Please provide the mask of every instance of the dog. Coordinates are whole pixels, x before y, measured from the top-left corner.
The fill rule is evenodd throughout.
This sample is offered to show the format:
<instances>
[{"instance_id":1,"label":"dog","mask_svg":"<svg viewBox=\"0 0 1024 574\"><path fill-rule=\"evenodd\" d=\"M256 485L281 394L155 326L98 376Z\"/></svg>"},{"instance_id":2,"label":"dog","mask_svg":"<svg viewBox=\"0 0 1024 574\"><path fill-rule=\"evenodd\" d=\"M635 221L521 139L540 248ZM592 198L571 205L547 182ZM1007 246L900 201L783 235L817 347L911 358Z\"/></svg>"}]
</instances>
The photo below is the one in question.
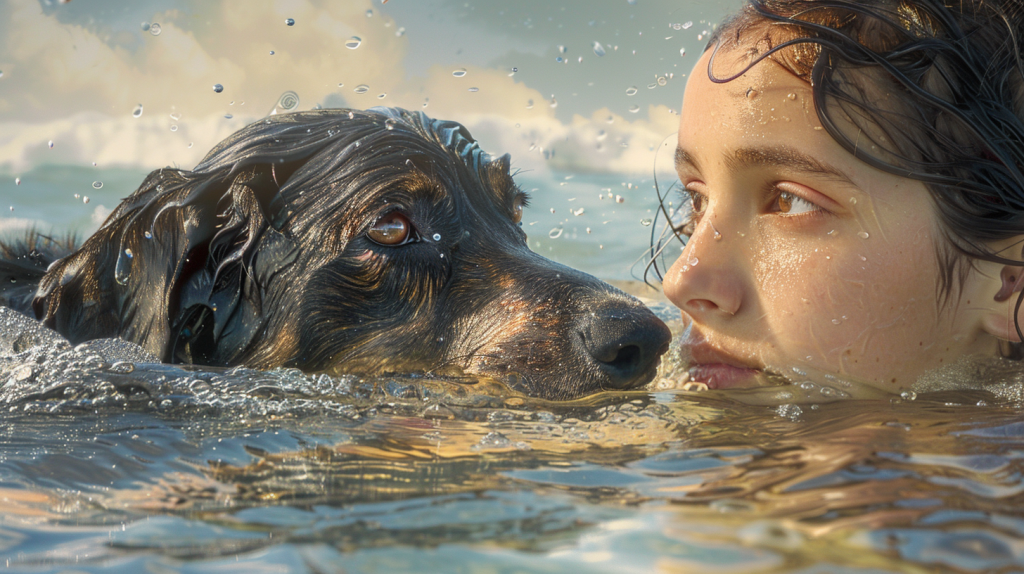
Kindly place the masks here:
<instances>
[{"instance_id":1,"label":"dog","mask_svg":"<svg viewBox=\"0 0 1024 574\"><path fill-rule=\"evenodd\" d=\"M571 399L600 391L637 388L651 381L671 338L667 327L639 301L586 274L530 252L520 219L529 199L513 182L508 155L493 157L484 152L463 125L396 108L328 109L272 116L245 127L218 145L191 171L167 168L152 172L76 250L73 239L52 240L37 234L0 248L0 302L30 315L74 342L116 337L134 342L165 362L267 369L281 366L331 374L458 373L490 376L529 396L556 400Z\"/></svg>"}]
</instances>

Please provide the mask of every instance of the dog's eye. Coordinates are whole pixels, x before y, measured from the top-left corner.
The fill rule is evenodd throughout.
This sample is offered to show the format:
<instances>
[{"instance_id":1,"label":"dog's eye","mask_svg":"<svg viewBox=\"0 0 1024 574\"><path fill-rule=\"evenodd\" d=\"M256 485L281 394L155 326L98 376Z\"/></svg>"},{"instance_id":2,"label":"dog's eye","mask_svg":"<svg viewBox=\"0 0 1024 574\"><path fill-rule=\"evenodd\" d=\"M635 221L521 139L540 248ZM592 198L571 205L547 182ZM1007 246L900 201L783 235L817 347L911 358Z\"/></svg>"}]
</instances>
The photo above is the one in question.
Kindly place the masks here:
<instances>
[{"instance_id":1,"label":"dog's eye","mask_svg":"<svg viewBox=\"0 0 1024 574\"><path fill-rule=\"evenodd\" d=\"M525 196L519 195L514 201L512 208L512 212L513 214L512 218L514 223L518 223L522 220L524 209L526 205L526 200Z\"/></svg>"},{"instance_id":2,"label":"dog's eye","mask_svg":"<svg viewBox=\"0 0 1024 574\"><path fill-rule=\"evenodd\" d=\"M398 212L391 212L379 218L367 232L367 236L373 241L379 244L389 246L401 245L408 241L412 233L412 225L408 218L404 215Z\"/></svg>"}]
</instances>

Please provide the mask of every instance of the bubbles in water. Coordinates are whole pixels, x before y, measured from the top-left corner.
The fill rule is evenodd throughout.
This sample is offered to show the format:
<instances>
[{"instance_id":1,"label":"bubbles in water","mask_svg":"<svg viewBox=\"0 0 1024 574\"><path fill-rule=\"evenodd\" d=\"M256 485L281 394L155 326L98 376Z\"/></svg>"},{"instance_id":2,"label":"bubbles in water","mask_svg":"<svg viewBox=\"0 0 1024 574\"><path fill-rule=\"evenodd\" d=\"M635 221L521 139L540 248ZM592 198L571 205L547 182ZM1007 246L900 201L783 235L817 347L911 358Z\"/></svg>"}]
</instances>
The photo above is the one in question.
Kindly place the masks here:
<instances>
[{"instance_id":1,"label":"bubbles in water","mask_svg":"<svg viewBox=\"0 0 1024 574\"><path fill-rule=\"evenodd\" d=\"M345 42L345 47L349 49L356 49L360 47L362 41L360 37L356 36L352 36L350 39Z\"/></svg>"},{"instance_id":2,"label":"bubbles in water","mask_svg":"<svg viewBox=\"0 0 1024 574\"><path fill-rule=\"evenodd\" d=\"M219 93L223 92L224 87L220 84L214 84L213 86L213 90L215 93Z\"/></svg>"},{"instance_id":3,"label":"bubbles in water","mask_svg":"<svg viewBox=\"0 0 1024 574\"><path fill-rule=\"evenodd\" d=\"M637 105L634 105L630 106L628 111L631 113L638 113L640 109L641 108Z\"/></svg>"},{"instance_id":4,"label":"bubbles in water","mask_svg":"<svg viewBox=\"0 0 1024 574\"><path fill-rule=\"evenodd\" d=\"M626 93L627 96L631 96L635 95L638 91L638 89L634 86L629 86L631 87L627 88Z\"/></svg>"},{"instance_id":5,"label":"bubbles in water","mask_svg":"<svg viewBox=\"0 0 1024 574\"><path fill-rule=\"evenodd\" d=\"M468 71L464 68L455 69L452 73L453 76L459 78L466 76L467 72Z\"/></svg>"},{"instance_id":6,"label":"bubbles in water","mask_svg":"<svg viewBox=\"0 0 1024 574\"><path fill-rule=\"evenodd\" d=\"M599 57L603 57L606 53L605 49L600 42L594 40L593 45L593 50L595 54Z\"/></svg>"},{"instance_id":7,"label":"bubbles in water","mask_svg":"<svg viewBox=\"0 0 1024 574\"><path fill-rule=\"evenodd\" d=\"M435 233L434 235L433 233L432 239L436 242L440 241L442 237L439 233Z\"/></svg>"},{"instance_id":8,"label":"bubbles in water","mask_svg":"<svg viewBox=\"0 0 1024 574\"><path fill-rule=\"evenodd\" d=\"M471 87L467 89L470 92L474 92L474 93L479 91L479 88L475 87Z\"/></svg>"},{"instance_id":9,"label":"bubbles in water","mask_svg":"<svg viewBox=\"0 0 1024 574\"><path fill-rule=\"evenodd\" d=\"M860 231L857 235L862 239L867 239L869 238L869 234L868 233L864 231Z\"/></svg>"},{"instance_id":10,"label":"bubbles in water","mask_svg":"<svg viewBox=\"0 0 1024 574\"><path fill-rule=\"evenodd\" d=\"M296 21L292 18L288 18L285 20L285 24L288 26L294 26L295 22Z\"/></svg>"},{"instance_id":11,"label":"bubbles in water","mask_svg":"<svg viewBox=\"0 0 1024 574\"><path fill-rule=\"evenodd\" d=\"M156 36L160 35L161 31L161 27L159 23L158 23L153 22L150 26L149 31L151 35Z\"/></svg>"},{"instance_id":12,"label":"bubbles in water","mask_svg":"<svg viewBox=\"0 0 1024 574\"><path fill-rule=\"evenodd\" d=\"M564 229L561 227L557 227L550 230L548 234L549 238L556 239L560 237L563 233Z\"/></svg>"},{"instance_id":13,"label":"bubbles in water","mask_svg":"<svg viewBox=\"0 0 1024 574\"><path fill-rule=\"evenodd\" d=\"M365 84L361 84L357 86L356 86L353 91L358 94L363 94L368 92L369 90L369 86Z\"/></svg>"},{"instance_id":14,"label":"bubbles in water","mask_svg":"<svg viewBox=\"0 0 1024 574\"><path fill-rule=\"evenodd\" d=\"M132 113L132 117L139 118L143 113L143 108L142 104L138 104L134 109Z\"/></svg>"},{"instance_id":15,"label":"bubbles in water","mask_svg":"<svg viewBox=\"0 0 1024 574\"><path fill-rule=\"evenodd\" d=\"M641 225L645 226L649 226L652 224L653 220L650 218L645 218L640 221Z\"/></svg>"},{"instance_id":16,"label":"bubbles in water","mask_svg":"<svg viewBox=\"0 0 1024 574\"><path fill-rule=\"evenodd\" d=\"M103 182L99 181L94 181L91 186L95 189L100 189L104 186Z\"/></svg>"}]
</instances>

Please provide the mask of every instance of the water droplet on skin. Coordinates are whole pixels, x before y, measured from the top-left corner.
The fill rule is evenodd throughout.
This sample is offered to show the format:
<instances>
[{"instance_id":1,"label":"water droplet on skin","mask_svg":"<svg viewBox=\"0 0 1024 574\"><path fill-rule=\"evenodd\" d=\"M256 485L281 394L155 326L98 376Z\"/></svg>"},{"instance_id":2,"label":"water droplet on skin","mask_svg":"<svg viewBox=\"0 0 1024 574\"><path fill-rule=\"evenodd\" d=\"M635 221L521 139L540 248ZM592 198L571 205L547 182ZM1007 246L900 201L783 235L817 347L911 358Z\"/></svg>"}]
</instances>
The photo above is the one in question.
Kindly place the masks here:
<instances>
[{"instance_id":1,"label":"water droplet on skin","mask_svg":"<svg viewBox=\"0 0 1024 574\"><path fill-rule=\"evenodd\" d=\"M855 205L859 202L858 201L856 197L852 197L848 200L851 205Z\"/></svg>"},{"instance_id":2,"label":"water droplet on skin","mask_svg":"<svg viewBox=\"0 0 1024 574\"><path fill-rule=\"evenodd\" d=\"M839 319L832 319L832 323L835 325L839 325L843 322Z\"/></svg>"},{"instance_id":3,"label":"water droplet on skin","mask_svg":"<svg viewBox=\"0 0 1024 574\"><path fill-rule=\"evenodd\" d=\"M653 222L651 218L645 218L640 221L641 225L646 226L650 226Z\"/></svg>"},{"instance_id":4,"label":"water droplet on skin","mask_svg":"<svg viewBox=\"0 0 1024 574\"><path fill-rule=\"evenodd\" d=\"M640 109L641 108L637 105L631 105L628 111L631 113L638 113Z\"/></svg>"},{"instance_id":5,"label":"water droplet on skin","mask_svg":"<svg viewBox=\"0 0 1024 574\"><path fill-rule=\"evenodd\" d=\"M759 93L758 91L753 88L749 88L746 92L746 97L749 99L756 98Z\"/></svg>"},{"instance_id":6,"label":"water droplet on skin","mask_svg":"<svg viewBox=\"0 0 1024 574\"><path fill-rule=\"evenodd\" d=\"M288 26L294 26L295 22L296 21L292 18L288 18L285 20L285 24Z\"/></svg>"},{"instance_id":7,"label":"water droplet on skin","mask_svg":"<svg viewBox=\"0 0 1024 574\"><path fill-rule=\"evenodd\" d=\"M560 227L556 227L551 230L548 234L549 238L556 239L560 237L563 233L564 229Z\"/></svg>"},{"instance_id":8,"label":"water droplet on skin","mask_svg":"<svg viewBox=\"0 0 1024 574\"><path fill-rule=\"evenodd\" d=\"M865 256L861 255L859 257L863 263L867 261L867 258Z\"/></svg>"},{"instance_id":9,"label":"water droplet on skin","mask_svg":"<svg viewBox=\"0 0 1024 574\"><path fill-rule=\"evenodd\" d=\"M213 91L216 93L222 93L224 88L221 84L214 84L213 87Z\"/></svg>"},{"instance_id":10,"label":"water droplet on skin","mask_svg":"<svg viewBox=\"0 0 1024 574\"><path fill-rule=\"evenodd\" d=\"M899 395L903 400L912 401L916 400L917 396L916 392L912 391L904 391Z\"/></svg>"},{"instance_id":11,"label":"water droplet on skin","mask_svg":"<svg viewBox=\"0 0 1024 574\"><path fill-rule=\"evenodd\" d=\"M722 234L716 230L715 229L713 236L714 239L717 240L721 240L722 238Z\"/></svg>"},{"instance_id":12,"label":"water droplet on skin","mask_svg":"<svg viewBox=\"0 0 1024 574\"><path fill-rule=\"evenodd\" d=\"M151 35L155 36L159 36L161 32L161 27L159 23L152 23L150 26L149 31Z\"/></svg>"},{"instance_id":13,"label":"water droplet on skin","mask_svg":"<svg viewBox=\"0 0 1024 574\"><path fill-rule=\"evenodd\" d=\"M91 186L95 189L100 189L104 186L103 182L99 181L94 181Z\"/></svg>"},{"instance_id":14,"label":"water droplet on skin","mask_svg":"<svg viewBox=\"0 0 1024 574\"><path fill-rule=\"evenodd\" d=\"M345 47L349 49L356 49L360 47L362 41L360 37L353 36L345 42Z\"/></svg>"},{"instance_id":15,"label":"water droplet on skin","mask_svg":"<svg viewBox=\"0 0 1024 574\"><path fill-rule=\"evenodd\" d=\"M636 87L634 86L630 86L632 87L627 88L626 93L627 96L631 96L635 95L638 91Z\"/></svg>"},{"instance_id":16,"label":"water droplet on skin","mask_svg":"<svg viewBox=\"0 0 1024 574\"><path fill-rule=\"evenodd\" d=\"M869 234L867 232L863 231L857 233L857 235L862 239L867 239L869 238Z\"/></svg>"},{"instance_id":17,"label":"water droplet on skin","mask_svg":"<svg viewBox=\"0 0 1024 574\"><path fill-rule=\"evenodd\" d=\"M689 265L684 264L681 268L681 272L683 273L688 272L690 268Z\"/></svg>"},{"instance_id":18,"label":"water droplet on skin","mask_svg":"<svg viewBox=\"0 0 1024 574\"><path fill-rule=\"evenodd\" d=\"M361 84L357 86L356 86L353 91L358 94L363 94L368 92L369 90L369 86L365 84Z\"/></svg>"},{"instance_id":19,"label":"water droplet on skin","mask_svg":"<svg viewBox=\"0 0 1024 574\"><path fill-rule=\"evenodd\" d=\"M600 42L594 40L593 45L593 50L595 54L599 57L603 57L606 53L605 49Z\"/></svg>"},{"instance_id":20,"label":"water droplet on skin","mask_svg":"<svg viewBox=\"0 0 1024 574\"><path fill-rule=\"evenodd\" d=\"M693 257L688 262L691 268L697 266L699 262L699 258Z\"/></svg>"},{"instance_id":21,"label":"water droplet on skin","mask_svg":"<svg viewBox=\"0 0 1024 574\"><path fill-rule=\"evenodd\" d=\"M464 68L459 68L452 72L453 77L461 78L467 75L467 70Z\"/></svg>"},{"instance_id":22,"label":"water droplet on skin","mask_svg":"<svg viewBox=\"0 0 1024 574\"><path fill-rule=\"evenodd\" d=\"M796 98L796 94L794 93L790 93L786 95L789 100L795 100Z\"/></svg>"}]
</instances>

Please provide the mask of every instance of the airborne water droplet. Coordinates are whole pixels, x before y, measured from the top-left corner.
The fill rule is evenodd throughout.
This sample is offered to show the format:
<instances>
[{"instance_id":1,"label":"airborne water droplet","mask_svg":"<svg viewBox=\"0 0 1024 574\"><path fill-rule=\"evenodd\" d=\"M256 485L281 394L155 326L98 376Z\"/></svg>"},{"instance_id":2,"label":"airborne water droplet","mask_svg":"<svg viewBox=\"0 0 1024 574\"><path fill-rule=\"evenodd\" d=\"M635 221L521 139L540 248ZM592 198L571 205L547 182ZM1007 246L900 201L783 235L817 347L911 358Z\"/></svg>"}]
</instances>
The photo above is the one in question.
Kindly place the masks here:
<instances>
[{"instance_id":1,"label":"airborne water droplet","mask_svg":"<svg viewBox=\"0 0 1024 574\"><path fill-rule=\"evenodd\" d=\"M459 78L463 77L467 75L467 72L465 68L461 68L454 70L452 73L453 76Z\"/></svg>"},{"instance_id":2,"label":"airborne water droplet","mask_svg":"<svg viewBox=\"0 0 1024 574\"><path fill-rule=\"evenodd\" d=\"M467 89L469 90L467 91L472 92L474 93L479 91L479 88L477 87L471 87Z\"/></svg>"},{"instance_id":3,"label":"airborne water droplet","mask_svg":"<svg viewBox=\"0 0 1024 574\"><path fill-rule=\"evenodd\" d=\"M603 57L606 53L605 49L600 42L594 40L593 45L593 50L595 54L599 57Z\"/></svg>"},{"instance_id":4,"label":"airborne water droplet","mask_svg":"<svg viewBox=\"0 0 1024 574\"><path fill-rule=\"evenodd\" d=\"M162 30L160 24L155 22L150 25L149 31L151 35L155 36L159 36Z\"/></svg>"},{"instance_id":5,"label":"airborne water droplet","mask_svg":"<svg viewBox=\"0 0 1024 574\"><path fill-rule=\"evenodd\" d=\"M645 218L640 221L641 225L646 226L650 226L653 222L651 218Z\"/></svg>"},{"instance_id":6,"label":"airborne water droplet","mask_svg":"<svg viewBox=\"0 0 1024 574\"><path fill-rule=\"evenodd\" d=\"M635 95L638 91L636 87L634 86L630 86L632 87L627 88L626 93L627 96L631 96Z\"/></svg>"},{"instance_id":7,"label":"airborne water droplet","mask_svg":"<svg viewBox=\"0 0 1024 574\"><path fill-rule=\"evenodd\" d=\"M686 51L685 47L680 49L680 56L684 56L686 55Z\"/></svg>"},{"instance_id":8,"label":"airborne water droplet","mask_svg":"<svg viewBox=\"0 0 1024 574\"><path fill-rule=\"evenodd\" d=\"M143 114L143 108L142 104L138 104L133 111L132 114L133 117L138 118Z\"/></svg>"},{"instance_id":9,"label":"airborne water droplet","mask_svg":"<svg viewBox=\"0 0 1024 574\"><path fill-rule=\"evenodd\" d=\"M631 113L638 113L640 109L641 108L637 105L631 105L628 111Z\"/></svg>"},{"instance_id":10,"label":"airborne water droplet","mask_svg":"<svg viewBox=\"0 0 1024 574\"><path fill-rule=\"evenodd\" d=\"M351 49L356 49L360 47L362 41L360 37L352 36L349 40L345 42L346 48Z\"/></svg>"},{"instance_id":11,"label":"airborne water droplet","mask_svg":"<svg viewBox=\"0 0 1024 574\"><path fill-rule=\"evenodd\" d=\"M548 238L556 239L560 237L563 233L564 229L561 227L556 227L549 231Z\"/></svg>"},{"instance_id":12,"label":"airborne water droplet","mask_svg":"<svg viewBox=\"0 0 1024 574\"><path fill-rule=\"evenodd\" d=\"M292 18L287 18L285 21L286 25L289 26L294 26L295 22L296 21Z\"/></svg>"},{"instance_id":13,"label":"airborne water droplet","mask_svg":"<svg viewBox=\"0 0 1024 574\"><path fill-rule=\"evenodd\" d=\"M48 142L48 146L51 150L54 146L54 144L53 140L49 140Z\"/></svg>"},{"instance_id":14,"label":"airborne water droplet","mask_svg":"<svg viewBox=\"0 0 1024 574\"><path fill-rule=\"evenodd\" d=\"M220 84L213 84L213 89L215 93L219 93L223 92L224 87Z\"/></svg>"},{"instance_id":15,"label":"airborne water droplet","mask_svg":"<svg viewBox=\"0 0 1024 574\"><path fill-rule=\"evenodd\" d=\"M21 181L20 177L16 177L15 179L15 183L16 185L20 185Z\"/></svg>"},{"instance_id":16,"label":"airborne water droplet","mask_svg":"<svg viewBox=\"0 0 1024 574\"><path fill-rule=\"evenodd\" d=\"M99 181L94 181L91 186L95 189L100 189L104 186L103 182Z\"/></svg>"},{"instance_id":17,"label":"airborne water droplet","mask_svg":"<svg viewBox=\"0 0 1024 574\"><path fill-rule=\"evenodd\" d=\"M357 86L356 86L353 91L358 94L363 94L368 92L369 90L369 86L365 84L361 84Z\"/></svg>"}]
</instances>

